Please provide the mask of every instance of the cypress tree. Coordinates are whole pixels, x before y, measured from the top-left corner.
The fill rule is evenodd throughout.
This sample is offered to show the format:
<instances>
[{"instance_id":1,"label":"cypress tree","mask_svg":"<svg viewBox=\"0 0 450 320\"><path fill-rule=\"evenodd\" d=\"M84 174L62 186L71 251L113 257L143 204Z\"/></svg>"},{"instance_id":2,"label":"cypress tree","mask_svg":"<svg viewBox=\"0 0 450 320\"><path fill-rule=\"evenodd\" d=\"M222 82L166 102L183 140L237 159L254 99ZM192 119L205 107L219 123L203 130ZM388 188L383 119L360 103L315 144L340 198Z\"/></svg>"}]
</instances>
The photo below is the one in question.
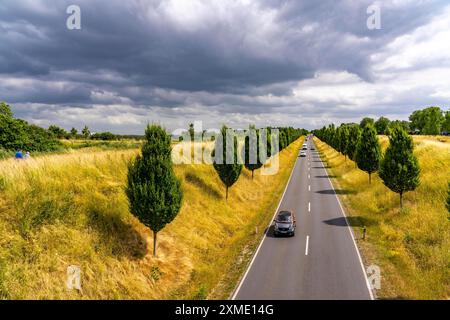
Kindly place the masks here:
<instances>
[{"instance_id":1,"label":"cypress tree","mask_svg":"<svg viewBox=\"0 0 450 320\"><path fill-rule=\"evenodd\" d=\"M383 116L382 116L376 121L375 122L375 127L377 131L378 134L387 134L387 130L389 126L390 122L391 121L387 118Z\"/></svg>"},{"instance_id":2,"label":"cypress tree","mask_svg":"<svg viewBox=\"0 0 450 320\"><path fill-rule=\"evenodd\" d=\"M419 184L419 180L420 170L417 158L413 155L413 142L411 137L400 127L395 127L391 132L389 138L390 144L381 162L379 175L385 185L390 189L400 195L400 207L403 208L403 194L408 191L414 191Z\"/></svg>"},{"instance_id":3,"label":"cypress tree","mask_svg":"<svg viewBox=\"0 0 450 320\"><path fill-rule=\"evenodd\" d=\"M364 127L361 136L357 145L356 154L356 161L358 168L368 173L369 177L369 185L371 182L371 174L375 172L379 169L379 164L381 156L381 151L376 131L373 124L369 122Z\"/></svg>"},{"instance_id":4,"label":"cypress tree","mask_svg":"<svg viewBox=\"0 0 450 320\"><path fill-rule=\"evenodd\" d=\"M264 164L260 160L260 145L259 147L260 141L260 133L258 129L257 131L253 125L249 131L249 135L245 137L245 147L243 148L244 154L244 163L246 168L252 172L252 180L254 176L254 171L260 168ZM250 152L256 152L256 158L250 158ZM250 137L252 142L256 143L253 148L250 148ZM250 160L254 160L251 162Z\"/></svg>"},{"instance_id":5,"label":"cypress tree","mask_svg":"<svg viewBox=\"0 0 450 320\"><path fill-rule=\"evenodd\" d=\"M130 210L139 220L142 223L153 231L153 253L156 257L156 249L157 233L161 230L176 217L181 207L182 199L182 194L181 183L175 176L172 165L171 152L171 139L164 129L157 125L148 125L145 132L145 141L140 154L135 159L130 162L128 169L128 181L126 192L129 200Z\"/></svg>"},{"instance_id":6,"label":"cypress tree","mask_svg":"<svg viewBox=\"0 0 450 320\"><path fill-rule=\"evenodd\" d=\"M271 138L272 140L272 131L270 127L267 127L266 130L266 155L268 159L271 155L272 149Z\"/></svg>"},{"instance_id":7,"label":"cypress tree","mask_svg":"<svg viewBox=\"0 0 450 320\"><path fill-rule=\"evenodd\" d=\"M284 130L280 130L279 139L279 151L283 150L287 145L287 138L285 133Z\"/></svg>"},{"instance_id":8,"label":"cypress tree","mask_svg":"<svg viewBox=\"0 0 450 320\"><path fill-rule=\"evenodd\" d=\"M348 142L346 148L346 153L351 160L355 161L356 148L361 135L361 131L359 125L352 125L349 127L349 131Z\"/></svg>"},{"instance_id":9,"label":"cypress tree","mask_svg":"<svg viewBox=\"0 0 450 320\"><path fill-rule=\"evenodd\" d=\"M349 142L349 131L347 126L345 125L344 125L339 128L339 135L338 139L339 141L339 150L345 157L345 161L347 158L347 146Z\"/></svg>"},{"instance_id":10,"label":"cypress tree","mask_svg":"<svg viewBox=\"0 0 450 320\"><path fill-rule=\"evenodd\" d=\"M361 120L360 124L360 128L362 128L362 129L368 124L374 125L374 119L369 117L365 117Z\"/></svg>"},{"instance_id":11,"label":"cypress tree","mask_svg":"<svg viewBox=\"0 0 450 320\"><path fill-rule=\"evenodd\" d=\"M237 138L233 136L233 146L227 145L227 127L223 126L221 130L222 139L216 139L215 143L215 147L212 154L214 158L213 166L226 188L226 199L228 199L228 190L238 179L240 175L243 165L238 162L238 147ZM227 152L233 157L231 163L227 163ZM220 155L218 152L222 152L222 159L220 159ZM232 149L234 149L232 156L231 153Z\"/></svg>"},{"instance_id":12,"label":"cypress tree","mask_svg":"<svg viewBox=\"0 0 450 320\"><path fill-rule=\"evenodd\" d=\"M334 138L334 149L340 153L341 153L340 147L340 143L341 133L342 127L338 127L336 130Z\"/></svg>"}]
</instances>

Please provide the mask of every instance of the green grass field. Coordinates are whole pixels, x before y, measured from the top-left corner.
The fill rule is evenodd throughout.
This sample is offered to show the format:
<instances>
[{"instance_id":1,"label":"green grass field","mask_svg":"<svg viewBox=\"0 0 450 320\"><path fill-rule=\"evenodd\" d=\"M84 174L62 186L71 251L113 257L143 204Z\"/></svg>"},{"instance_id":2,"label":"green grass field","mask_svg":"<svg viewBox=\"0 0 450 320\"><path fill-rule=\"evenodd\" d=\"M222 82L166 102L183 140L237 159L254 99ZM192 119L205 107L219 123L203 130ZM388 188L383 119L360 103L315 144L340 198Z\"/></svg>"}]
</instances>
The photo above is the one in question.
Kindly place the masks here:
<instances>
[{"instance_id":1,"label":"green grass field","mask_svg":"<svg viewBox=\"0 0 450 320\"><path fill-rule=\"evenodd\" d=\"M239 180L230 190L229 201L225 202L225 190L211 165L175 165L176 175L181 179L184 192L184 202L179 216L158 235L158 257L154 258L151 252L152 234L130 214L124 191L128 161L137 154L138 149L120 150L103 150L87 148L54 155L42 155L26 161L4 160L0 162L0 272L0 298L7 299L133 299L228 298L272 216L284 188L303 139L299 139L280 153L280 172L275 176L262 176L257 172L253 181L249 171L244 170ZM68 265L81 266L83 292L66 289Z\"/></svg>"},{"instance_id":2,"label":"green grass field","mask_svg":"<svg viewBox=\"0 0 450 320\"><path fill-rule=\"evenodd\" d=\"M331 168L328 169L335 187L339 192L356 234L360 235L362 226L367 226L367 240L357 240L366 261L366 265L375 264L381 266L382 278L381 289L378 293L379 298L396 299L450 299L450 223L445 205L448 182L450 178L450 141L448 137L414 136L415 154L418 157L421 169L421 184L415 191L406 193L403 212L399 208L399 197L383 185L377 174L373 176L372 185L368 185L368 175L356 168L354 162L347 160L326 144L316 140L320 152ZM388 138L383 136L379 139L384 151L388 145Z\"/></svg>"}]
</instances>

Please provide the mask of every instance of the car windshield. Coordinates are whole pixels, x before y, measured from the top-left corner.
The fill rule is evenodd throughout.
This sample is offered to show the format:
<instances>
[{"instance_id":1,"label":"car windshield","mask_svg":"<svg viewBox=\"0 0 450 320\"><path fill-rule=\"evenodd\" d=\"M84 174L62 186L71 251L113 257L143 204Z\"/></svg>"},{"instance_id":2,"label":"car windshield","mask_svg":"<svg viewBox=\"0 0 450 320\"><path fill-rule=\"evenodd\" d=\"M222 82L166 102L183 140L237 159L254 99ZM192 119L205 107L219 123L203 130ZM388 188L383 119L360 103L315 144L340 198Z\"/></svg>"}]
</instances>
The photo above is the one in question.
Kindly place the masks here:
<instances>
[{"instance_id":1,"label":"car windshield","mask_svg":"<svg viewBox=\"0 0 450 320\"><path fill-rule=\"evenodd\" d=\"M291 222L291 218L292 218L291 214L288 212L281 212L278 214L277 221L282 222Z\"/></svg>"}]
</instances>

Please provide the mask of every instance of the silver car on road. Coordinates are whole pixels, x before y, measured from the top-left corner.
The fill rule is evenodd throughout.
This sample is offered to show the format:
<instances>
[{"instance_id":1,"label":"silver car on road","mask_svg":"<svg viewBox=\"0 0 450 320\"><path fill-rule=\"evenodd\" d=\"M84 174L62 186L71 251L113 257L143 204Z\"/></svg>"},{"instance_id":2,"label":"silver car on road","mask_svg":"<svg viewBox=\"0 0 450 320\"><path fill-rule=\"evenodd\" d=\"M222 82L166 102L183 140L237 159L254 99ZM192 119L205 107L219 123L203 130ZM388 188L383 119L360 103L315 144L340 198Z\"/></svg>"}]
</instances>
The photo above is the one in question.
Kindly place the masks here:
<instances>
[{"instance_id":1,"label":"silver car on road","mask_svg":"<svg viewBox=\"0 0 450 320\"><path fill-rule=\"evenodd\" d=\"M295 215L290 211L283 210L278 213L274 221L274 236L283 235L295 236L296 222Z\"/></svg>"}]
</instances>

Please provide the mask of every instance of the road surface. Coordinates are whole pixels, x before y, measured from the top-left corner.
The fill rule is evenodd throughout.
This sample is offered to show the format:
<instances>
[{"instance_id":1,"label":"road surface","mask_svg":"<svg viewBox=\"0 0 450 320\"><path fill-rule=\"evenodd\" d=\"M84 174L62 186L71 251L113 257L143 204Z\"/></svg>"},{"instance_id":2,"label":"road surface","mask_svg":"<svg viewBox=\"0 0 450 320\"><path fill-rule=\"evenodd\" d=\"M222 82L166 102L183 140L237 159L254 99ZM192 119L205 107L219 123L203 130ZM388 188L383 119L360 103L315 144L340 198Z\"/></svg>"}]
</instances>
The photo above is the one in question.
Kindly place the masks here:
<instances>
[{"instance_id":1,"label":"road surface","mask_svg":"<svg viewBox=\"0 0 450 320\"><path fill-rule=\"evenodd\" d=\"M267 231L250 265L234 293L232 298L237 300L266 299L373 299L363 267L359 253L346 219L327 172L312 141L310 139L306 157L298 157L293 169L290 179L277 211L285 209L294 211L297 219L297 227L295 237L273 237L273 224Z\"/></svg>"}]
</instances>

